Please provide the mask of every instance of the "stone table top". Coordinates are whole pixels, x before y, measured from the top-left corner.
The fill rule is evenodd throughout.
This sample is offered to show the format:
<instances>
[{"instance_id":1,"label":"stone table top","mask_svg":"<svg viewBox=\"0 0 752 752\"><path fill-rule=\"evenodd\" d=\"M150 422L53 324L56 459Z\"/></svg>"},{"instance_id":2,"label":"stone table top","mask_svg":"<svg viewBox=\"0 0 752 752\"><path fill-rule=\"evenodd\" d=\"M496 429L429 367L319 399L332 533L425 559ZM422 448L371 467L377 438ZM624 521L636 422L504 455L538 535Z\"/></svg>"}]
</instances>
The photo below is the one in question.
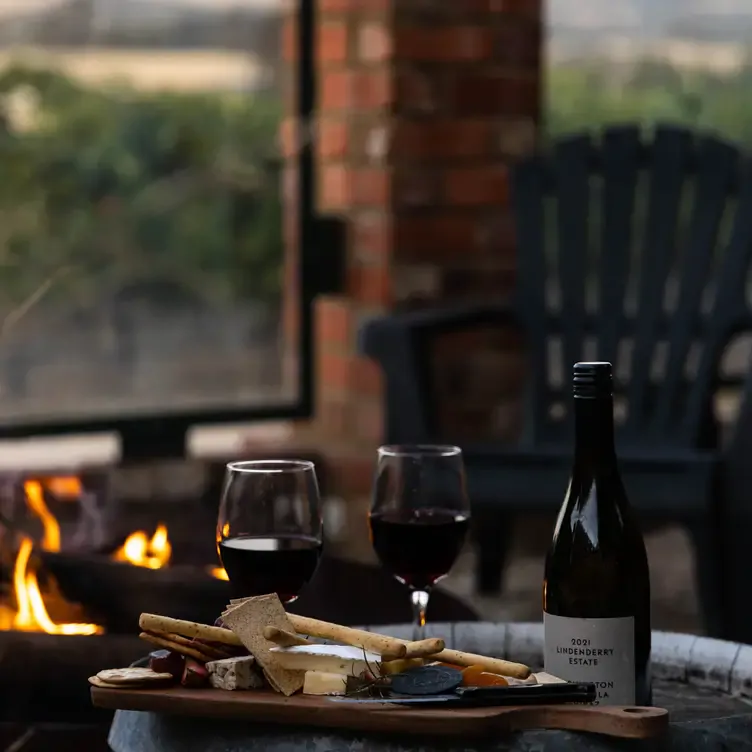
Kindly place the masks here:
<instances>
[{"instance_id":1,"label":"stone table top","mask_svg":"<svg viewBox=\"0 0 752 752\"><path fill-rule=\"evenodd\" d=\"M398 739L304 728L299 729L246 723L233 723L117 711L110 733L110 744L114 752L270 752L427 752L438 749L447 752L557 752L565 750L604 752L611 750L659 750L667 752L721 752L727 750L752 751L752 646L683 634L653 632L654 703L671 711L671 726L668 738L646 742L631 742L562 731L532 730L499 739L453 741L402 737ZM543 631L540 623L495 624L481 623L441 623L429 625L428 636L442 636L449 647L519 661L536 668L542 665ZM410 639L410 625L389 625L367 628L397 637Z\"/></svg>"}]
</instances>

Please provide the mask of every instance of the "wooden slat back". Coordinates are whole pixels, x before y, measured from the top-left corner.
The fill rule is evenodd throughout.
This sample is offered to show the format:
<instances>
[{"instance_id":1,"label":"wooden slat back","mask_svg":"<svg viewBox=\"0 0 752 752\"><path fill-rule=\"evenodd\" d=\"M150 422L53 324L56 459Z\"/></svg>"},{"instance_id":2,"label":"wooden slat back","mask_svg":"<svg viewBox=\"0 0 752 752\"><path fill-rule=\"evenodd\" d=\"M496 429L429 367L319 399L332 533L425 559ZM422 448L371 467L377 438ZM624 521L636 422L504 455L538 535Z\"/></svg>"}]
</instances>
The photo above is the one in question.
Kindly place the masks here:
<instances>
[{"instance_id":1,"label":"wooden slat back","mask_svg":"<svg viewBox=\"0 0 752 752\"><path fill-rule=\"evenodd\" d=\"M599 139L584 133L557 142L548 154L534 156L515 167L513 196L518 236L518 313L527 331L530 373L524 442L535 443L569 436L571 416L569 392L571 365L579 359L608 359L616 365L617 421L622 437L660 445L693 446L698 442L723 349L746 316L745 289L752 248L752 170L736 148L709 135L697 135L679 127L659 126L649 137L634 125L607 128Z\"/></svg>"}]
</instances>

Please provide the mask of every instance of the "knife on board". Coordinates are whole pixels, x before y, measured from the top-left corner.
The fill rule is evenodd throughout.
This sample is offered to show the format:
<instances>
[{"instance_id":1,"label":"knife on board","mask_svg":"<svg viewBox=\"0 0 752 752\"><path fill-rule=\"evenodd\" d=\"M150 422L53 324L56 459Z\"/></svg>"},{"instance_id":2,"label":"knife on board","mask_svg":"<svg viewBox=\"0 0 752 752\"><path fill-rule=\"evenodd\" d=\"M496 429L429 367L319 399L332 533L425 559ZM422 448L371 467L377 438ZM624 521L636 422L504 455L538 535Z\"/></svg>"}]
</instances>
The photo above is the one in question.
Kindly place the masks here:
<instances>
[{"instance_id":1,"label":"knife on board","mask_svg":"<svg viewBox=\"0 0 752 752\"><path fill-rule=\"evenodd\" d=\"M453 692L434 695L413 696L392 694L381 698L368 697L336 696L326 698L333 702L355 704L385 704L426 706L481 707L560 704L565 703L592 703L596 698L596 688L594 683L582 683L571 682L558 684L521 685L501 687L461 687Z\"/></svg>"}]
</instances>

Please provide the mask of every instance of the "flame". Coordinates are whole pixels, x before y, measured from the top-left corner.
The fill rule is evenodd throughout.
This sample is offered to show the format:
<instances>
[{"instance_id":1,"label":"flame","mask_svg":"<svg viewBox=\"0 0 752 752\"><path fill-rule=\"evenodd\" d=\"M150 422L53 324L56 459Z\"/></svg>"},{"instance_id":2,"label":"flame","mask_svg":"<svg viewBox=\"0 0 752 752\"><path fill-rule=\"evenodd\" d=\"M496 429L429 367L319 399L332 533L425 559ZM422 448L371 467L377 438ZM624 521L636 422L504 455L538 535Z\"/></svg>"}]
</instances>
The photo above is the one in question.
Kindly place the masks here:
<instances>
[{"instance_id":1,"label":"flame","mask_svg":"<svg viewBox=\"0 0 752 752\"><path fill-rule=\"evenodd\" d=\"M229 522L225 522L221 529L217 529L216 537L217 551L219 556L219 545L222 540L230 536L230 526ZM214 578L222 580L229 581L229 577L223 567L210 567L208 569L209 574Z\"/></svg>"},{"instance_id":2,"label":"flame","mask_svg":"<svg viewBox=\"0 0 752 752\"><path fill-rule=\"evenodd\" d=\"M83 489L80 479L74 476L63 476L59 477L46 478L44 484L58 499L77 499L81 496Z\"/></svg>"},{"instance_id":3,"label":"flame","mask_svg":"<svg viewBox=\"0 0 752 752\"><path fill-rule=\"evenodd\" d=\"M42 485L36 481L26 481L24 484L27 504L32 512L37 516L42 523L43 527L43 535L42 546L43 550L53 552L59 552L61 539L59 524L48 508L44 500Z\"/></svg>"},{"instance_id":4,"label":"flame","mask_svg":"<svg viewBox=\"0 0 752 752\"><path fill-rule=\"evenodd\" d=\"M77 623L56 623L50 618L39 586L36 572L30 565L34 544L30 537L22 535L13 570L13 588L16 604L15 612L5 606L0 606L0 629L10 629L41 632L58 635L90 635L103 633L103 628L97 624ZM25 481L24 488L28 507L36 515L43 525L42 550L54 552L60 551L60 530L58 522L49 510L44 500L42 485L37 481Z\"/></svg>"},{"instance_id":5,"label":"flame","mask_svg":"<svg viewBox=\"0 0 752 752\"><path fill-rule=\"evenodd\" d=\"M225 569L221 567L210 567L208 571L211 576L217 579L229 581L229 577Z\"/></svg>"},{"instance_id":6,"label":"flame","mask_svg":"<svg viewBox=\"0 0 752 752\"><path fill-rule=\"evenodd\" d=\"M103 628L97 624L74 623L56 623L50 618L32 561L34 543L30 537L22 535L13 570L13 591L16 608L0 603L0 630L16 629L26 631L37 631L59 635L89 635L103 633ZM79 497L83 491L80 479L74 476L48 477L44 481L30 480L24 483L26 502L29 509L42 524L43 532L41 547L43 551L58 552L61 547L60 525L49 509L44 498L44 487L61 499L70 499ZM167 528L164 524L160 524L150 539L144 531L133 532L115 553L112 558L138 566L157 569L169 564L172 551Z\"/></svg>"},{"instance_id":7,"label":"flame","mask_svg":"<svg viewBox=\"0 0 752 752\"><path fill-rule=\"evenodd\" d=\"M172 550L166 525L160 523L150 539L144 531L138 531L131 534L113 556L114 560L128 562L134 565L154 569L158 569L168 564L171 557Z\"/></svg>"}]
</instances>

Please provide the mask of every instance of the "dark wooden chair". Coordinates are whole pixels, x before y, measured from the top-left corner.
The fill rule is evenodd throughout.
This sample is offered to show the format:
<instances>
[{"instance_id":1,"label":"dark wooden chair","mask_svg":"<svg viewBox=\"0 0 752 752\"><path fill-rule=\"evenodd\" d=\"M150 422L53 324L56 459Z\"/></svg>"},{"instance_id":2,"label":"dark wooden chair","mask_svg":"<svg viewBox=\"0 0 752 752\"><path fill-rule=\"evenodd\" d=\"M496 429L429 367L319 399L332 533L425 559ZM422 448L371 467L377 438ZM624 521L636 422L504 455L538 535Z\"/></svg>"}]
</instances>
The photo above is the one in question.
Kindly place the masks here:
<instances>
[{"instance_id":1,"label":"dark wooden chair","mask_svg":"<svg viewBox=\"0 0 752 752\"><path fill-rule=\"evenodd\" d=\"M387 442L429 442L453 440L441 435L432 401L431 342L444 332L481 326L520 327L525 334L527 359L524 429L516 446L464 444L479 560L479 587L486 591L499 590L513 514L557 508L564 496L571 457L570 367L579 359L604 359L615 363L617 442L623 476L632 502L644 517L681 522L689 529L697 552L699 590L709 633L752 637L752 608L741 617L738 573L729 571L723 488L735 485L724 460L712 404L720 379L720 358L732 337L751 328L745 294L752 247L752 168L736 148L715 138L661 125L648 137L634 126L608 128L598 138L584 133L563 139L548 152L524 160L513 171L513 206L517 224L518 278L513 302L396 314L368 322L361 332L361 351L380 363L386 379ZM742 434L734 446L735 468L743 463Z\"/></svg>"}]
</instances>

